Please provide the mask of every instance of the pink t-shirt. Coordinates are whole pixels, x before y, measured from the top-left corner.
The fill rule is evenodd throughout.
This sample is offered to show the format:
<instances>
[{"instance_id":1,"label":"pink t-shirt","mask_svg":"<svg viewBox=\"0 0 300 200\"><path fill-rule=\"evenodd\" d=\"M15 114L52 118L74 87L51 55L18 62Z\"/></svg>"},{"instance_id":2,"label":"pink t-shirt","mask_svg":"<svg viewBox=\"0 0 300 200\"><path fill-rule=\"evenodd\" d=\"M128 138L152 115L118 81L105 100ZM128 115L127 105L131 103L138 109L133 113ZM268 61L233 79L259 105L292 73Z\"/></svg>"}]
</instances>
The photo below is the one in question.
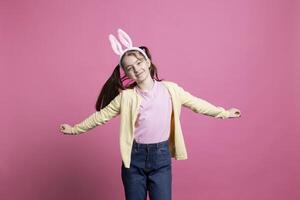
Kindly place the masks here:
<instances>
[{"instance_id":1,"label":"pink t-shirt","mask_svg":"<svg viewBox=\"0 0 300 200\"><path fill-rule=\"evenodd\" d=\"M136 85L135 89L142 98L141 107L140 105L139 112L135 125L135 130L134 135L136 142L146 144L152 143L156 143L167 140L169 138L170 128L170 124L172 108L172 104L170 95L166 87L161 82L154 80L154 85L150 90L146 91L141 91Z\"/></svg>"}]
</instances>

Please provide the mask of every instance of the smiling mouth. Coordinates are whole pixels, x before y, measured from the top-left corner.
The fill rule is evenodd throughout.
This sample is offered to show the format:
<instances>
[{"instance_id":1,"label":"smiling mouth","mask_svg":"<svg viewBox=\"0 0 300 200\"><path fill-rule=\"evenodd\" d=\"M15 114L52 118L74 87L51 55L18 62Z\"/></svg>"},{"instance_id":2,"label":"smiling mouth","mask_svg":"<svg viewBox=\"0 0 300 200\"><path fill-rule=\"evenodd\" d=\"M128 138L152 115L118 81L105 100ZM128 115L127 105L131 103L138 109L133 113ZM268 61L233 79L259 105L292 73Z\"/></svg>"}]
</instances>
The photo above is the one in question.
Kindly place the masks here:
<instances>
[{"instance_id":1,"label":"smiling mouth","mask_svg":"<svg viewBox=\"0 0 300 200\"><path fill-rule=\"evenodd\" d=\"M135 76L139 77L143 72L140 73Z\"/></svg>"}]
</instances>

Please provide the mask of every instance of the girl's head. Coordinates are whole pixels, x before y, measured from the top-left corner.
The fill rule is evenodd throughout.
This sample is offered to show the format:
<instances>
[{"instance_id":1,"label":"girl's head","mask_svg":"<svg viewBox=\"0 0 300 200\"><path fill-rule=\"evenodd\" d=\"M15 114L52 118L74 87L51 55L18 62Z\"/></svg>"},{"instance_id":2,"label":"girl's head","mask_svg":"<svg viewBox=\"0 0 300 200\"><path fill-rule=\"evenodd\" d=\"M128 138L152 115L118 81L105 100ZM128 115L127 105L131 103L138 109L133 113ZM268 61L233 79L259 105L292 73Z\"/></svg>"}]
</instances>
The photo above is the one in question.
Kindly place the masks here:
<instances>
[{"instance_id":1,"label":"girl's head","mask_svg":"<svg viewBox=\"0 0 300 200\"><path fill-rule=\"evenodd\" d=\"M146 55L146 56L138 50L130 50L125 52L122 56L120 60L121 66L127 78L134 82L138 84L149 78L155 79L154 75L158 76L157 75L157 71L155 65L152 64L151 60L151 56L149 51L147 47L144 46L138 47L143 50Z\"/></svg>"},{"instance_id":2,"label":"girl's head","mask_svg":"<svg viewBox=\"0 0 300 200\"><path fill-rule=\"evenodd\" d=\"M151 55L149 49L145 46L138 47L143 50L148 58L145 57L140 51L136 50L129 50L124 53L120 59L120 63L115 68L112 74L103 86L96 103L96 110L98 111L108 105L112 99L118 95L121 91L126 89L135 87L139 83L143 81L148 78L154 79L158 81L162 81L158 77L157 70L156 66L153 64Z\"/></svg>"}]
</instances>

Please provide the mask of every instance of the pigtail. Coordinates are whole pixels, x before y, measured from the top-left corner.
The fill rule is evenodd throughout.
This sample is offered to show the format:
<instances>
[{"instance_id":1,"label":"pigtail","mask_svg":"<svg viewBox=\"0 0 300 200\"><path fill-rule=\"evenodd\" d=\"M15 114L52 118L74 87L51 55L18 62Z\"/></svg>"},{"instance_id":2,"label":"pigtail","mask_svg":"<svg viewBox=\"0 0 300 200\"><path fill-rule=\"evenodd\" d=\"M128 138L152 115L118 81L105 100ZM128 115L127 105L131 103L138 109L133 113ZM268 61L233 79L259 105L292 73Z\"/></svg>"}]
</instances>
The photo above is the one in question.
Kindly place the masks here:
<instances>
[{"instance_id":1,"label":"pigtail","mask_svg":"<svg viewBox=\"0 0 300 200\"><path fill-rule=\"evenodd\" d=\"M121 66L117 65L114 70L112 74L103 86L99 95L95 106L97 111L99 111L110 103L110 102L121 92L119 91L124 89L120 75L120 67Z\"/></svg>"}]
</instances>

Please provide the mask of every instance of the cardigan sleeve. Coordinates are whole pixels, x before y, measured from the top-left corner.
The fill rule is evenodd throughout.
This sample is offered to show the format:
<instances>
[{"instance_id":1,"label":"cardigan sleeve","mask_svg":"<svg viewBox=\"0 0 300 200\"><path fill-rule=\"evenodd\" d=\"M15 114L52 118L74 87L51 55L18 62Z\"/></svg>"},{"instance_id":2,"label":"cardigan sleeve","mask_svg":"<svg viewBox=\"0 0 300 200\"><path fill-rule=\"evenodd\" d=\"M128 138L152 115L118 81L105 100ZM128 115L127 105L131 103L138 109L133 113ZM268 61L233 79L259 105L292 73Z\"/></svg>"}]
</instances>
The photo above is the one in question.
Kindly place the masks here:
<instances>
[{"instance_id":1,"label":"cardigan sleeve","mask_svg":"<svg viewBox=\"0 0 300 200\"><path fill-rule=\"evenodd\" d=\"M74 125L71 130L71 133L75 135L77 135L86 132L91 129L98 125L101 125L106 123L106 122L120 114L120 110L121 94L123 93L121 93L115 97L107 106L103 108L99 111L95 112L88 117L86 119L79 123Z\"/></svg>"},{"instance_id":2,"label":"cardigan sleeve","mask_svg":"<svg viewBox=\"0 0 300 200\"><path fill-rule=\"evenodd\" d=\"M220 106L216 106L205 100L198 97L194 96L188 92L178 85L177 84L177 89L181 100L181 104L186 107L197 113L199 113L217 118L219 118L224 119L229 118L229 111L225 110L224 108Z\"/></svg>"}]
</instances>

